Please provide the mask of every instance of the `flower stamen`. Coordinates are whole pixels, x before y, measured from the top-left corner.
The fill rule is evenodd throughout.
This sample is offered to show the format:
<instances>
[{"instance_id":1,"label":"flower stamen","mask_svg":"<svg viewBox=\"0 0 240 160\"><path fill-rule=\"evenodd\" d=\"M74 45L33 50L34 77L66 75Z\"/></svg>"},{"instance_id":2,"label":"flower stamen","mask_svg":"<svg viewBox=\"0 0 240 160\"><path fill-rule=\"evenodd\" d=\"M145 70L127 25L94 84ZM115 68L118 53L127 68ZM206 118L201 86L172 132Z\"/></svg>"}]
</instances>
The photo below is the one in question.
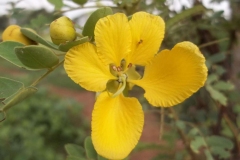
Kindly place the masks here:
<instances>
[{"instance_id":1,"label":"flower stamen","mask_svg":"<svg viewBox=\"0 0 240 160\"><path fill-rule=\"evenodd\" d=\"M119 81L119 87L117 91L112 95L112 97L116 97L117 96L123 92L126 86L127 76L126 74L121 74L123 75L119 76L118 83Z\"/></svg>"}]
</instances>

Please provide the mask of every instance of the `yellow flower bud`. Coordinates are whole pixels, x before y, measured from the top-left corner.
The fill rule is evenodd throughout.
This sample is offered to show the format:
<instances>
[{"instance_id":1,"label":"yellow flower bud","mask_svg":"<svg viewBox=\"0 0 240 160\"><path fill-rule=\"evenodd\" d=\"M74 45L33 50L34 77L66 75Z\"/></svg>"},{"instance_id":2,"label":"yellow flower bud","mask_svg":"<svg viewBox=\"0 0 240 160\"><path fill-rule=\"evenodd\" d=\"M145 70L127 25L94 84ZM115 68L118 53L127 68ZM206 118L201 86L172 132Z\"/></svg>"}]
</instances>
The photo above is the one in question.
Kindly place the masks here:
<instances>
[{"instance_id":1,"label":"yellow flower bud","mask_svg":"<svg viewBox=\"0 0 240 160\"><path fill-rule=\"evenodd\" d=\"M63 16L53 21L50 25L50 35L53 43L58 45L62 43L64 43L68 41L74 41L76 38L76 33L73 22L67 17L65 16Z\"/></svg>"},{"instance_id":2,"label":"yellow flower bud","mask_svg":"<svg viewBox=\"0 0 240 160\"><path fill-rule=\"evenodd\" d=\"M22 34L20 30L21 28L20 26L16 25L11 25L9 26L3 31L2 38L3 41L16 41L22 43L26 45L32 45L37 43L35 42Z\"/></svg>"}]
</instances>

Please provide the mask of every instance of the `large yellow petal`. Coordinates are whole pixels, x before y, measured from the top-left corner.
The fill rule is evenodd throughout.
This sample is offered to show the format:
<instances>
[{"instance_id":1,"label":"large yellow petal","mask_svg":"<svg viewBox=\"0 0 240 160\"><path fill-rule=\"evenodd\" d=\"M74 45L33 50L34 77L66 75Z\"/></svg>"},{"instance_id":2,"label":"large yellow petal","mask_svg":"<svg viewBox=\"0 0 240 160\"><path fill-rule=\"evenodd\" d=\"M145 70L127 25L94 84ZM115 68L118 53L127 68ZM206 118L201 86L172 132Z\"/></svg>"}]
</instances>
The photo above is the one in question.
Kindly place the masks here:
<instances>
[{"instance_id":1,"label":"large yellow petal","mask_svg":"<svg viewBox=\"0 0 240 160\"><path fill-rule=\"evenodd\" d=\"M109 159L122 159L128 156L131 151L137 144L142 132L144 120L144 116L141 105L136 98L126 98L121 94L114 98L110 97L105 91L97 98L92 115L92 140L95 148L98 153L99 154Z\"/></svg>"},{"instance_id":2,"label":"large yellow petal","mask_svg":"<svg viewBox=\"0 0 240 160\"><path fill-rule=\"evenodd\" d=\"M189 97L201 87L203 86L206 80L207 74L207 69L205 63L205 59L199 50L197 46L190 42L183 42L177 44L171 51L165 50L156 55L153 60L151 64L147 65L144 74L143 78L140 80L135 80L129 81L142 87L145 91L145 95L144 95L151 105L155 106L160 106L167 107L175 105L183 101Z\"/></svg>"},{"instance_id":3,"label":"large yellow petal","mask_svg":"<svg viewBox=\"0 0 240 160\"><path fill-rule=\"evenodd\" d=\"M128 58L128 63L136 64L144 66L148 63L150 62L150 61L158 51L164 36L165 28L165 24L162 18L158 16L152 15L148 13L144 12L138 12L133 15L131 20L129 22L131 30L132 38L132 48L131 46L132 51Z\"/></svg>"},{"instance_id":4,"label":"large yellow petal","mask_svg":"<svg viewBox=\"0 0 240 160\"><path fill-rule=\"evenodd\" d=\"M120 66L121 60L125 58L129 53L130 52L131 40L131 34L129 25L127 17L124 14L120 13L115 13L117 14L107 16L107 17L101 19L97 22L94 33L95 33L95 37L97 49L99 56L103 61L106 64L112 64L112 63L118 66Z\"/></svg>"},{"instance_id":5,"label":"large yellow petal","mask_svg":"<svg viewBox=\"0 0 240 160\"><path fill-rule=\"evenodd\" d=\"M70 49L67 53L65 57L64 67L68 75L74 82L78 84L82 87L88 90L97 92L99 91L103 91L106 87L108 80L113 79L117 79L110 73L109 68L109 66L104 65L98 57L96 51L96 47L92 44L87 42L87 43L82 44L74 47Z\"/></svg>"}]
</instances>

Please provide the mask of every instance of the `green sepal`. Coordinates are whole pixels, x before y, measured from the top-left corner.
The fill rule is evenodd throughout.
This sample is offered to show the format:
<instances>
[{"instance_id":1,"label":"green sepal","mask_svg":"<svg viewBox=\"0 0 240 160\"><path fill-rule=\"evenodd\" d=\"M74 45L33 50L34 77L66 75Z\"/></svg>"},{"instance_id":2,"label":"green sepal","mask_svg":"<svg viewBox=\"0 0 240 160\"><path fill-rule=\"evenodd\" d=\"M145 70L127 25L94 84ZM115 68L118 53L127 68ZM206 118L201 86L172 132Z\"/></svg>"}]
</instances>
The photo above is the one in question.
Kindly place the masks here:
<instances>
[{"instance_id":1,"label":"green sepal","mask_svg":"<svg viewBox=\"0 0 240 160\"><path fill-rule=\"evenodd\" d=\"M26 66L32 69L42 69L51 68L59 63L59 59L58 58L53 52L53 51L47 48L40 46L26 46L22 47L17 47L15 48L15 52L20 61Z\"/></svg>"},{"instance_id":2,"label":"green sepal","mask_svg":"<svg viewBox=\"0 0 240 160\"><path fill-rule=\"evenodd\" d=\"M37 88L33 87L30 86L30 87L23 88L16 93L9 97L1 103L5 104L4 105L4 107L0 110L5 111L6 111L13 106L19 103L25 99L32 95L36 92L37 92Z\"/></svg>"},{"instance_id":3,"label":"green sepal","mask_svg":"<svg viewBox=\"0 0 240 160\"><path fill-rule=\"evenodd\" d=\"M41 44L51 48L54 49L58 50L58 46L48 41L47 41L41 37L41 36L36 33L31 29L27 28L21 28L21 30L20 30L22 33L23 34L30 39Z\"/></svg>"},{"instance_id":4,"label":"green sepal","mask_svg":"<svg viewBox=\"0 0 240 160\"><path fill-rule=\"evenodd\" d=\"M84 146L86 151L86 154L87 158L96 160L98 156L98 155L95 149L94 150L94 146L93 146L91 137L87 137L84 142Z\"/></svg>"},{"instance_id":5,"label":"green sepal","mask_svg":"<svg viewBox=\"0 0 240 160\"><path fill-rule=\"evenodd\" d=\"M59 45L59 50L66 52L73 47L77 45L85 43L89 41L89 39L86 35L86 37L84 37L76 41L73 41L62 44Z\"/></svg>"},{"instance_id":6,"label":"green sepal","mask_svg":"<svg viewBox=\"0 0 240 160\"><path fill-rule=\"evenodd\" d=\"M112 9L109 7L105 7L98 9L92 13L88 19L85 24L82 32L83 36L88 36L93 42L94 38L94 34L95 26L97 22L100 18L107 17L105 16L113 14Z\"/></svg>"}]
</instances>

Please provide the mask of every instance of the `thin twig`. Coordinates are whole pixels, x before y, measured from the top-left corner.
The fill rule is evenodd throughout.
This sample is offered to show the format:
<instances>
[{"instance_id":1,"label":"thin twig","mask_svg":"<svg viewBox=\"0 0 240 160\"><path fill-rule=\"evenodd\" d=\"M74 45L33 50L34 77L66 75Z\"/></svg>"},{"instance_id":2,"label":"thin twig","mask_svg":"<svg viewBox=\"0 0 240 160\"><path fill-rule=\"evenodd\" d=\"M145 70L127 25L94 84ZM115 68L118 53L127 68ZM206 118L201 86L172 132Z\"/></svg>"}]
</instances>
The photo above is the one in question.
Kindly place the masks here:
<instances>
[{"instance_id":1,"label":"thin twig","mask_svg":"<svg viewBox=\"0 0 240 160\"><path fill-rule=\"evenodd\" d=\"M159 140L161 140L163 135L164 129L164 107L161 107L160 114L160 125L159 136Z\"/></svg>"},{"instance_id":2,"label":"thin twig","mask_svg":"<svg viewBox=\"0 0 240 160\"><path fill-rule=\"evenodd\" d=\"M6 118L6 112L1 109L0 112L1 114L1 111L4 115L3 119L0 120L0 122L3 122Z\"/></svg>"},{"instance_id":3,"label":"thin twig","mask_svg":"<svg viewBox=\"0 0 240 160\"><path fill-rule=\"evenodd\" d=\"M206 43L205 43L201 45L199 45L199 48L203 48L211 45L216 44L223 41L229 40L229 38L225 38L221 39L213 41Z\"/></svg>"},{"instance_id":4,"label":"thin twig","mask_svg":"<svg viewBox=\"0 0 240 160\"><path fill-rule=\"evenodd\" d=\"M35 86L43 79L50 73L54 70L64 62L64 60L62 61L52 68L50 69L44 74L32 83L30 86L34 87Z\"/></svg>"}]
</instances>

